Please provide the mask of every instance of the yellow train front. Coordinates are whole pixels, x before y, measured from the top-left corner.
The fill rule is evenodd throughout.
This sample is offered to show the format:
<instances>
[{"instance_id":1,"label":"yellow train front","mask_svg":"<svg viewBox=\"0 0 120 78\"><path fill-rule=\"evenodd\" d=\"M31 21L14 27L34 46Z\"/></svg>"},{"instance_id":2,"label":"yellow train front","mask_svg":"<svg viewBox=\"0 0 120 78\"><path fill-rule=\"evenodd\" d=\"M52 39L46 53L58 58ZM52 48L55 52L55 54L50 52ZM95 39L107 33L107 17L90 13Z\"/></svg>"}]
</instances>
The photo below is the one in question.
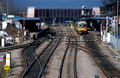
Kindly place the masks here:
<instances>
[{"instance_id":1,"label":"yellow train front","mask_svg":"<svg viewBox=\"0 0 120 78\"><path fill-rule=\"evenodd\" d=\"M78 33L87 33L87 23L85 21L81 21L77 23L77 29Z\"/></svg>"}]
</instances>

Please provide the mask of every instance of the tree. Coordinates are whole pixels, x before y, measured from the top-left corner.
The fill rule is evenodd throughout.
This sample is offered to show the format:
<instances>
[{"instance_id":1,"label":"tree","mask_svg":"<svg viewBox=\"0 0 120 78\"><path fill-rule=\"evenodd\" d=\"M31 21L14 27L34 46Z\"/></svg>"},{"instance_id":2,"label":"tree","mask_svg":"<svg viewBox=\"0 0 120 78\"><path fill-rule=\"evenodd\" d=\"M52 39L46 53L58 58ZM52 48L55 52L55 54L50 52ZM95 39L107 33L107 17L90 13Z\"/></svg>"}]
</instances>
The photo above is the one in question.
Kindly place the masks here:
<instances>
[{"instance_id":1,"label":"tree","mask_svg":"<svg viewBox=\"0 0 120 78\"><path fill-rule=\"evenodd\" d=\"M2 1L0 0L0 16L2 12Z\"/></svg>"},{"instance_id":2,"label":"tree","mask_svg":"<svg viewBox=\"0 0 120 78\"><path fill-rule=\"evenodd\" d=\"M108 5L116 2L117 1L119 0L101 0L104 5Z\"/></svg>"},{"instance_id":3,"label":"tree","mask_svg":"<svg viewBox=\"0 0 120 78\"><path fill-rule=\"evenodd\" d=\"M5 13L11 14L14 15L21 15L19 13L20 11L24 11L25 8L22 7L25 5L20 4L16 4L16 0L1 0L2 2L2 12Z\"/></svg>"}]
</instances>

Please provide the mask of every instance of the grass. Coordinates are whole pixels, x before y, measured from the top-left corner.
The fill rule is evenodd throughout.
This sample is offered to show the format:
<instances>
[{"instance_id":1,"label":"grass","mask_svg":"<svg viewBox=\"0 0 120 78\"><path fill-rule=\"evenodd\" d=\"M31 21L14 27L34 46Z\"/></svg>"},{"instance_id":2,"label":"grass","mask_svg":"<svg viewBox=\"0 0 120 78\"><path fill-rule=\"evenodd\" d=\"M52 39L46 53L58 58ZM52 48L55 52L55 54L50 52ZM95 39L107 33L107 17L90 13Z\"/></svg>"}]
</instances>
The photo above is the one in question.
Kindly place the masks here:
<instances>
[{"instance_id":1,"label":"grass","mask_svg":"<svg viewBox=\"0 0 120 78\"><path fill-rule=\"evenodd\" d=\"M116 55L112 50L108 50L108 53L109 51L111 55Z\"/></svg>"},{"instance_id":2,"label":"grass","mask_svg":"<svg viewBox=\"0 0 120 78\"><path fill-rule=\"evenodd\" d=\"M13 59L11 59L11 67L14 67L16 65L16 61L13 61Z\"/></svg>"},{"instance_id":3,"label":"grass","mask_svg":"<svg viewBox=\"0 0 120 78\"><path fill-rule=\"evenodd\" d=\"M120 62L120 58L117 58L117 61Z\"/></svg>"}]
</instances>

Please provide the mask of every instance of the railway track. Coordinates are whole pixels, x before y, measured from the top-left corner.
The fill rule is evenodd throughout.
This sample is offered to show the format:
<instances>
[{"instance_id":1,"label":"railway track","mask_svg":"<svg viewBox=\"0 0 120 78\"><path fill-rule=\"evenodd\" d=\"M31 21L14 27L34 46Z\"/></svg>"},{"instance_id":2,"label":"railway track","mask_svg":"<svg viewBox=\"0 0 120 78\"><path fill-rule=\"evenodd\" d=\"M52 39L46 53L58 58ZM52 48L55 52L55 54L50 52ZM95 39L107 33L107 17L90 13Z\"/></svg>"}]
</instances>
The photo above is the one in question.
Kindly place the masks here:
<instances>
[{"instance_id":1,"label":"railway track","mask_svg":"<svg viewBox=\"0 0 120 78\"><path fill-rule=\"evenodd\" d=\"M76 48L75 48L74 61L74 78L78 78L77 75L77 70L76 63L77 51L77 45L78 47L77 42L77 38L72 30L73 29L70 29L71 31L72 36L75 40L76 41L71 43L74 44Z\"/></svg>"},{"instance_id":2,"label":"railway track","mask_svg":"<svg viewBox=\"0 0 120 78\"><path fill-rule=\"evenodd\" d=\"M14 45L6 47L0 48L0 52L4 52L10 50L19 49L20 48L24 48L32 44L33 44L32 41L29 43L17 45ZM51 28L48 28L44 30L41 30L38 34L37 38L39 38L43 36L45 36L49 33L50 29Z\"/></svg>"},{"instance_id":3,"label":"railway track","mask_svg":"<svg viewBox=\"0 0 120 78\"><path fill-rule=\"evenodd\" d=\"M54 52L57 47L61 41L62 37L63 37L62 30L59 26L58 29L58 31L56 32L58 32L56 37L50 46L42 53L41 54L39 58L40 61L41 59L41 63L43 67L42 68L40 72L39 77L43 76L42 75L42 73L44 69L45 68L47 63Z\"/></svg>"},{"instance_id":4,"label":"railway track","mask_svg":"<svg viewBox=\"0 0 120 78\"><path fill-rule=\"evenodd\" d=\"M58 33L57 34L53 40L41 51L39 55L35 56L35 57L32 62L31 62L27 68L24 72L22 76L22 78L40 78L42 76L44 68L45 68L47 63L55 50L59 44L61 39L62 39L62 33L61 35L62 31L60 30L56 32Z\"/></svg>"},{"instance_id":5,"label":"railway track","mask_svg":"<svg viewBox=\"0 0 120 78\"><path fill-rule=\"evenodd\" d=\"M23 48L28 46L32 43L26 43L28 44L18 45L10 46L8 47L0 48L0 52L3 52L16 49Z\"/></svg>"},{"instance_id":6,"label":"railway track","mask_svg":"<svg viewBox=\"0 0 120 78\"><path fill-rule=\"evenodd\" d=\"M107 59L100 51L98 48L98 45L97 47L95 43L92 39L92 41L87 41L85 44L88 50L88 52L93 58L97 64L102 70L108 78L120 78L120 71L117 70ZM87 40L91 40L92 37L86 36L84 36L84 39Z\"/></svg>"},{"instance_id":7,"label":"railway track","mask_svg":"<svg viewBox=\"0 0 120 78\"><path fill-rule=\"evenodd\" d=\"M63 76L64 78L63 71L67 71L67 75L65 77L70 78L77 78L77 72L76 65L76 61L77 49L78 48L73 49L73 45L75 45L77 47L77 39L74 34L72 30L70 30L72 29L68 27L67 29L68 37L69 35L67 47L64 53L60 68L59 77L59 78L63 78ZM67 68L65 70L64 67L66 67L67 64ZM72 60L65 60L67 59L71 59ZM72 57L75 59L72 59L70 58ZM72 46L69 45L72 44Z\"/></svg>"},{"instance_id":8,"label":"railway track","mask_svg":"<svg viewBox=\"0 0 120 78\"><path fill-rule=\"evenodd\" d=\"M22 55L25 60L26 64L25 63L26 67L26 68L22 76L22 78L27 74L25 73L29 70L27 69L30 69L30 66L36 58L35 54L34 56L34 51L44 40L45 42L46 37L45 37L41 39L33 42L32 44L28 46L23 50ZM36 69L35 70L32 74L34 76L30 77L31 75L29 77L29 75L25 78L29 78L36 77L36 73L37 75L40 70L40 67L39 67ZM33 66L33 67L40 66L40 64L38 60L37 61L33 63L35 63ZM34 70L32 69L30 70L28 71L30 71Z\"/></svg>"}]
</instances>

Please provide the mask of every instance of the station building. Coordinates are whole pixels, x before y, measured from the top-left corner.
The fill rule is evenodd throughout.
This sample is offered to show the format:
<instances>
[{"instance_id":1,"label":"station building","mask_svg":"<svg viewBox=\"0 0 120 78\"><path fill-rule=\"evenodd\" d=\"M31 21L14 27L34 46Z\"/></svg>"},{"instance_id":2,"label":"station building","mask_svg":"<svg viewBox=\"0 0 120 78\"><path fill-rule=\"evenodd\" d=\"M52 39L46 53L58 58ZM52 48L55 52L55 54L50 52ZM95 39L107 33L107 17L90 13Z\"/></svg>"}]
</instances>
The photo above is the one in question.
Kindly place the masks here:
<instances>
[{"instance_id":1,"label":"station building","mask_svg":"<svg viewBox=\"0 0 120 78\"><path fill-rule=\"evenodd\" d=\"M92 9L71 9L73 8L69 9L54 9L50 8L52 9L48 8L40 8L42 9L39 8L29 7L27 11L27 17L38 17L42 20L40 21L44 21L49 23L53 22L53 20L57 23L64 23L66 21L75 21L73 22L78 21L79 21L81 17L90 17L92 14Z\"/></svg>"}]
</instances>

